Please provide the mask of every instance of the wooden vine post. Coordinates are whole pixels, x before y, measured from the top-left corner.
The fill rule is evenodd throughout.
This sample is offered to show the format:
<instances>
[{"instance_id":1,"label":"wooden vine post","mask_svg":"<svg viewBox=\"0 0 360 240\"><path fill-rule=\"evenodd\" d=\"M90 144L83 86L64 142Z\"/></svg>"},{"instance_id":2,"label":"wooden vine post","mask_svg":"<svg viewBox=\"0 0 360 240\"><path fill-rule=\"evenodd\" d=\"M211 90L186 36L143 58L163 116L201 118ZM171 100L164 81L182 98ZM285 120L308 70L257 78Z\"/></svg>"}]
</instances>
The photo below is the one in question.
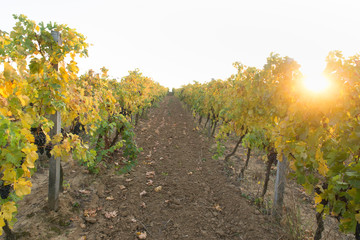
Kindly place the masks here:
<instances>
[{"instance_id":1,"label":"wooden vine post","mask_svg":"<svg viewBox=\"0 0 360 240\"><path fill-rule=\"evenodd\" d=\"M284 198L285 187L286 183L287 167L287 158L283 153L282 160L283 161L278 161L277 168L274 198L274 204L272 213L275 218L280 218L281 214L282 214L282 210Z\"/></svg>"},{"instance_id":2,"label":"wooden vine post","mask_svg":"<svg viewBox=\"0 0 360 240\"><path fill-rule=\"evenodd\" d=\"M48 198L48 202L50 210L58 211L59 207L59 199L60 183L61 185L60 178L60 167L61 169L60 162L60 157L57 157L51 156L49 164L49 177ZM61 133L61 116L59 111L56 111L56 113L50 116L50 120L54 122L54 126L50 131L50 137L52 137L57 134ZM51 34L54 40L57 44L61 45L62 43L60 32L56 31L52 31ZM54 67L57 71L58 69L58 64L55 64Z\"/></svg>"}]
</instances>

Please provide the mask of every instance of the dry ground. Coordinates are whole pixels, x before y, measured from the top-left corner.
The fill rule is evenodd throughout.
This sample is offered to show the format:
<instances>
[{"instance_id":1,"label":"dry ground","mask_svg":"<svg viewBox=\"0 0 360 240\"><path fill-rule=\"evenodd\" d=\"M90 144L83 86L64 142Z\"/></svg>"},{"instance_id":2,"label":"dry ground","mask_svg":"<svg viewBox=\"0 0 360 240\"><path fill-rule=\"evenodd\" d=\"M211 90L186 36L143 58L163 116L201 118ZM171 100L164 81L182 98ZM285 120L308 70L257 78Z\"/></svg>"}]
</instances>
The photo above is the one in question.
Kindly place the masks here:
<instances>
[{"instance_id":1,"label":"dry ground","mask_svg":"<svg viewBox=\"0 0 360 240\"><path fill-rule=\"evenodd\" d=\"M60 198L61 209L57 212L47 211L47 172L34 174L32 193L19 203L18 222L13 229L22 235L21 239L137 239L146 235L146 239L152 240L169 239L240 239L244 240L259 239L290 239L284 227L274 222L271 216L263 213L262 209L252 203L258 188L257 183L261 178L255 176L262 166L250 165L250 169L246 173L248 184L241 183L241 186L226 172L222 161L213 159L210 150L215 141L198 131L191 113L184 108L177 98L169 96L155 108L149 111L146 118L141 120L136 127L136 139L138 146L144 148L139 157L139 163L130 174L122 175L115 174L114 167L122 161L121 155L116 155L98 175L87 174L86 169L73 163L68 163L64 166L66 187ZM235 158L242 158L242 149ZM251 164L258 164L254 159Z\"/></svg>"}]
</instances>

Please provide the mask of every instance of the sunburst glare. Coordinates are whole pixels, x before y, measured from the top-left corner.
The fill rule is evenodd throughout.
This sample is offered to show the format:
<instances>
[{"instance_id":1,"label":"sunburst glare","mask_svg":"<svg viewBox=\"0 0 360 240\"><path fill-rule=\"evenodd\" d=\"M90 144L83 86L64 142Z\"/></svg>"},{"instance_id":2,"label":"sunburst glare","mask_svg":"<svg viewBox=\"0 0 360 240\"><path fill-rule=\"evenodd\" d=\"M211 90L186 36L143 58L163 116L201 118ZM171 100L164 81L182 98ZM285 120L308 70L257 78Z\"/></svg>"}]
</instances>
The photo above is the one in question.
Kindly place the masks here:
<instances>
[{"instance_id":1,"label":"sunburst glare","mask_svg":"<svg viewBox=\"0 0 360 240\"><path fill-rule=\"evenodd\" d=\"M315 93L318 93L326 91L329 88L330 84L329 80L322 74L311 74L313 75L308 74L310 75L305 75L303 81L305 88Z\"/></svg>"}]
</instances>

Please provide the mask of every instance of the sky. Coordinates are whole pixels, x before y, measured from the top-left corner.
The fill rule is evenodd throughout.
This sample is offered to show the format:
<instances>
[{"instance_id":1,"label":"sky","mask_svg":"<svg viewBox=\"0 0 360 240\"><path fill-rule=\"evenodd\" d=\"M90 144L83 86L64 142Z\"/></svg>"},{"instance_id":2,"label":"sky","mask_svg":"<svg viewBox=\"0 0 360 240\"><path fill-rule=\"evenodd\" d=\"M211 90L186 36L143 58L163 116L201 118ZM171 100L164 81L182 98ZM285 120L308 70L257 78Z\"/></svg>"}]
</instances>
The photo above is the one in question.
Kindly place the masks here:
<instances>
[{"instance_id":1,"label":"sky","mask_svg":"<svg viewBox=\"0 0 360 240\"><path fill-rule=\"evenodd\" d=\"M1 0L0 29L9 33L15 23L12 14L25 14L29 19L46 23L50 21L65 24L83 34L92 45L89 49L89 57L78 59L81 74L90 69L99 72L101 67L106 66L111 77L120 79L128 74L128 71L138 68L146 76L150 77L165 87L178 88L193 81L206 82L212 79L225 79L237 71L231 63L240 62L246 65L262 68L271 52L293 58L299 63L304 74L317 75L323 71L326 57L331 50L341 50L346 57L360 53L360 0L247 0L183 0L179 1L169 0L85 0L44 1L40 0L17 0L7 1Z\"/></svg>"}]
</instances>

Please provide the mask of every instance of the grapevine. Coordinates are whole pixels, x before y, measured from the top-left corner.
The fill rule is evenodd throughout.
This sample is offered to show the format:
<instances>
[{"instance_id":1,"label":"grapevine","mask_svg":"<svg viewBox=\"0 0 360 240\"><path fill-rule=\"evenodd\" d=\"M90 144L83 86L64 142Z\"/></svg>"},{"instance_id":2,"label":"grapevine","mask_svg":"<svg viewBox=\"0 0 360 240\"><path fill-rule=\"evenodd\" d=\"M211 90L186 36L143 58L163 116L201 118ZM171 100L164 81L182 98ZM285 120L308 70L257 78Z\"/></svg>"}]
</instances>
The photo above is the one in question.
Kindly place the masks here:
<instances>
[{"instance_id":1,"label":"grapevine","mask_svg":"<svg viewBox=\"0 0 360 240\"><path fill-rule=\"evenodd\" d=\"M315 95L305 90L302 84L302 75L299 69L300 65L292 59L287 57L283 58L276 54L271 54L263 68L259 69L245 66L239 63L234 64L238 72L225 80L218 80L203 84L197 83L186 85L176 91L176 95L192 108L195 113L201 116L209 116L215 120L221 120L222 124L217 135L218 142L222 139L227 139L228 133L233 132L240 137L247 135L244 139L252 139L249 147L255 147L263 149L272 160L272 154L276 154L281 162L283 154L290 160L291 175L304 187L308 194L313 194L317 212L332 215L340 220L340 230L354 233L360 221L360 169L359 158L360 148L358 144L360 136L360 114L359 95L360 65L359 54L345 59L339 51L329 53L325 71L333 86L326 94Z\"/></svg>"},{"instance_id":2,"label":"grapevine","mask_svg":"<svg viewBox=\"0 0 360 240\"><path fill-rule=\"evenodd\" d=\"M17 211L16 202L31 192L31 176L36 171L35 162L38 158L38 154L46 153L65 160L72 158L84 164L93 172L97 172L99 162L108 157L117 149L124 148L124 156L129 162L123 167L128 171L136 162L136 157L140 150L136 145L134 138L133 125L122 113L127 109L136 113L144 110L167 94L168 89L161 86L150 78L143 76L139 70L134 71L135 75L131 73L131 81L127 82L126 76L120 83L114 79L110 79L104 67L99 75L91 70L80 77L76 61L77 57L86 57L88 53L88 43L83 35L65 25L53 23L46 24L42 23L37 24L23 15L13 16L18 21L10 34L0 31L0 66L2 70L0 74L0 189L1 196L0 223L0 236L5 225L11 229L16 220L15 216ZM60 111L62 119L62 133L51 138L49 133L54 124L48 117L56 111ZM61 33L62 44L58 45L51 35L53 30Z\"/></svg>"}]
</instances>

